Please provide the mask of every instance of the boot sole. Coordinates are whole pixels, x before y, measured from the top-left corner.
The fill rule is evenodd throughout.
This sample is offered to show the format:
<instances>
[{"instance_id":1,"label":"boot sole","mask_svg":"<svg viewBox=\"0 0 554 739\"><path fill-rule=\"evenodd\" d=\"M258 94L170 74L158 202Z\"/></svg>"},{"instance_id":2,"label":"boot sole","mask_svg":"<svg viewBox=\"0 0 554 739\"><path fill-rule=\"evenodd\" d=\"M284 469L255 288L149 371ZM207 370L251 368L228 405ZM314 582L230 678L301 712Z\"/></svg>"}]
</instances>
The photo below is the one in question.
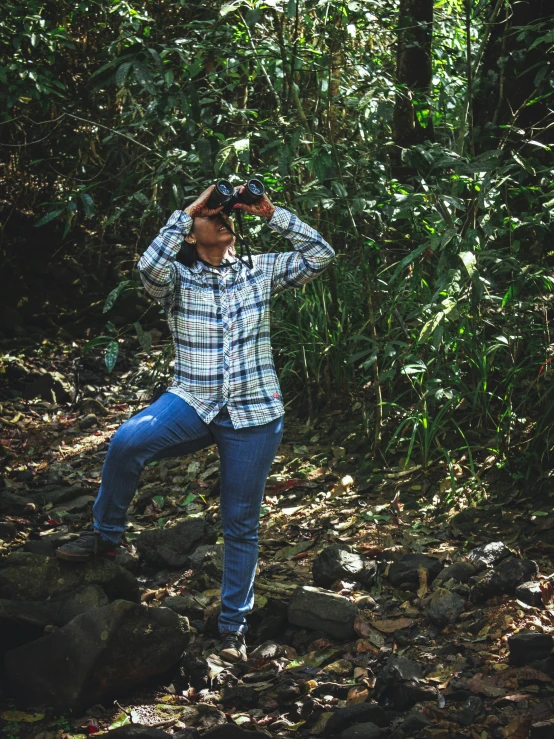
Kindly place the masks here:
<instances>
[{"instance_id":1,"label":"boot sole","mask_svg":"<svg viewBox=\"0 0 554 739\"><path fill-rule=\"evenodd\" d=\"M56 557L66 561L83 562L98 559L102 559L115 560L116 556L116 552L111 552L100 554L89 553L85 554L72 554L58 550L57 548L56 553Z\"/></svg>"}]
</instances>

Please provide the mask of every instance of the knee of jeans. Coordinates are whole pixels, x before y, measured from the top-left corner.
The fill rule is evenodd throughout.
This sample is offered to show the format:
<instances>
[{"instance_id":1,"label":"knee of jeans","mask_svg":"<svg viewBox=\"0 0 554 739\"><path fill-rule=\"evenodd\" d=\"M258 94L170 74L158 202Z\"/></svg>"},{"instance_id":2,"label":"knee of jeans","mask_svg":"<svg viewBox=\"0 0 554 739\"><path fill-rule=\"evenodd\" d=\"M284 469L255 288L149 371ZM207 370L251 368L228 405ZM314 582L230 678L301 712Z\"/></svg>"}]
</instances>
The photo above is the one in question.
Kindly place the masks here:
<instances>
[{"instance_id":1,"label":"knee of jeans","mask_svg":"<svg viewBox=\"0 0 554 739\"><path fill-rule=\"evenodd\" d=\"M224 535L237 540L248 541L255 541L258 537L258 520L248 520L247 518L232 514L224 517L223 523L224 525Z\"/></svg>"},{"instance_id":2,"label":"knee of jeans","mask_svg":"<svg viewBox=\"0 0 554 739\"><path fill-rule=\"evenodd\" d=\"M140 449L140 439L139 435L135 433L135 424L133 424L133 419L129 419L118 428L110 440L109 450L111 454L118 453L122 453L129 454Z\"/></svg>"}]
</instances>

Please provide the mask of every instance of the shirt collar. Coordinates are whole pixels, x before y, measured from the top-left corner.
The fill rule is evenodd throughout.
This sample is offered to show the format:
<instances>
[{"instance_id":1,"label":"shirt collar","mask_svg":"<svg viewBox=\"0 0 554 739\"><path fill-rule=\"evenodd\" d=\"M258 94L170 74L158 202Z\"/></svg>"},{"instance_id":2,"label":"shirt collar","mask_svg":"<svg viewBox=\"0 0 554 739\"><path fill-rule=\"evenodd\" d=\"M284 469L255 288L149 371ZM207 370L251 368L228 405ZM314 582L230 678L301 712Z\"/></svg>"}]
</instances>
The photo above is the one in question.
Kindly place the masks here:
<instances>
[{"instance_id":1,"label":"shirt collar","mask_svg":"<svg viewBox=\"0 0 554 739\"><path fill-rule=\"evenodd\" d=\"M202 261L198 260L194 264L189 267L190 271L196 274L198 274L209 269ZM240 261L238 258L230 264L231 268L236 272L238 272L240 268Z\"/></svg>"}]
</instances>

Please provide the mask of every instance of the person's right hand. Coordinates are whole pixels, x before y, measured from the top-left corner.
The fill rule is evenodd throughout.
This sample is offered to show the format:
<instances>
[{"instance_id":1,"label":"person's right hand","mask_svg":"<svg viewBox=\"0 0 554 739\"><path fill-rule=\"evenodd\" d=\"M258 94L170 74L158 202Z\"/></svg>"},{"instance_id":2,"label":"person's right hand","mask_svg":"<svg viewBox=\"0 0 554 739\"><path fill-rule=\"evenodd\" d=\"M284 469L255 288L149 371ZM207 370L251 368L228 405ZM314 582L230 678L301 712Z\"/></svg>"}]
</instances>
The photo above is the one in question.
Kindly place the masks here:
<instances>
[{"instance_id":1,"label":"person's right hand","mask_svg":"<svg viewBox=\"0 0 554 739\"><path fill-rule=\"evenodd\" d=\"M184 209L192 218L197 217L205 217L217 214L223 209L223 204L214 209L207 208L207 203L211 195L215 188L215 184L211 184L191 205Z\"/></svg>"}]
</instances>

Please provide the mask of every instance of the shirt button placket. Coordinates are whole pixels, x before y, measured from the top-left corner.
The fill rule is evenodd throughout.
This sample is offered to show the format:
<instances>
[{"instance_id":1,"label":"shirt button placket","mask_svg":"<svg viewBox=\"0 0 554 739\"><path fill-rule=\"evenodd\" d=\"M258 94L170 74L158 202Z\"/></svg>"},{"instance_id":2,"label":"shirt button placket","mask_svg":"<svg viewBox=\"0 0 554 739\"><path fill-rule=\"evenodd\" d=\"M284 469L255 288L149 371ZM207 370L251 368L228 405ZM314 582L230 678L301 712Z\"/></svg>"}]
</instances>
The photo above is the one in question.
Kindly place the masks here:
<instances>
[{"instance_id":1,"label":"shirt button placket","mask_svg":"<svg viewBox=\"0 0 554 739\"><path fill-rule=\"evenodd\" d=\"M228 299L225 282L225 278L221 273L218 277L220 289L221 301L221 309L223 329L223 397L226 403L229 398L230 381L229 378L230 351L229 318L229 310Z\"/></svg>"}]
</instances>

